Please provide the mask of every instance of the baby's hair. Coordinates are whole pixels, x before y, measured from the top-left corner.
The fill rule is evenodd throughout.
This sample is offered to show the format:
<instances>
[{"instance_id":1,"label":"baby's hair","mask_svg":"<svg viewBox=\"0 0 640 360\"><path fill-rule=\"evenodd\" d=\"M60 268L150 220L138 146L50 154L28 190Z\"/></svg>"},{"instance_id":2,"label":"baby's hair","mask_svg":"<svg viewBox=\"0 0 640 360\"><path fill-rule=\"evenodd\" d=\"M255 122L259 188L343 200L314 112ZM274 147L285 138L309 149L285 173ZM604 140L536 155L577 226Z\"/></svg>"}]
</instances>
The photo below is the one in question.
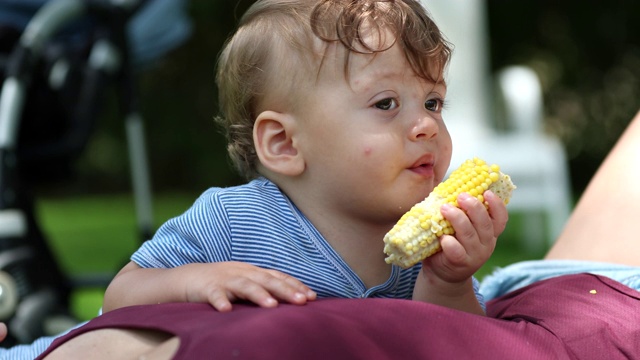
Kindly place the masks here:
<instances>
[{"instance_id":1,"label":"baby's hair","mask_svg":"<svg viewBox=\"0 0 640 360\"><path fill-rule=\"evenodd\" d=\"M219 58L217 77L219 96L220 115L216 119L226 133L229 155L237 171L248 180L258 176L257 165L258 160L253 142L253 124L267 98L272 111L278 111L295 107L296 94L303 88L312 86L323 62L322 47L326 50L329 44L339 44L347 49L344 66L345 76L348 77L349 59L351 53L375 54L386 50L395 44L400 46L414 72L419 76L431 82L439 82L453 50L418 0L257 0L241 18L237 31L227 42ZM367 41L372 33L381 39L390 34L394 41Z\"/></svg>"}]
</instances>

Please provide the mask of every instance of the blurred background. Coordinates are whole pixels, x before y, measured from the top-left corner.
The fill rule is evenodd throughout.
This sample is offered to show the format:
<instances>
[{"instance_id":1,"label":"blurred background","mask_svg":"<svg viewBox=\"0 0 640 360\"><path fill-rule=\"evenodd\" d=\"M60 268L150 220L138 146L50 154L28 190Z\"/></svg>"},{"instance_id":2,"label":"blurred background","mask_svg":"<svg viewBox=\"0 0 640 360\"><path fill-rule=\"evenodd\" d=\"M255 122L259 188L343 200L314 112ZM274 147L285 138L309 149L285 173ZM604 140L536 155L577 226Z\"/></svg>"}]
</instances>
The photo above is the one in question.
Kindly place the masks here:
<instances>
[{"instance_id":1,"label":"blurred background","mask_svg":"<svg viewBox=\"0 0 640 360\"><path fill-rule=\"evenodd\" d=\"M601 161L630 120L640 108L640 2L626 1L565 0L561 1L522 0L518 1L487 0L484 4L487 16L490 63L492 71L513 64L525 64L533 68L541 79L544 101L544 130L560 139L567 154L573 200L578 197ZM193 22L193 33L185 43L139 74L142 113L145 122L154 196L155 221L157 225L185 210L204 189L211 186L226 186L240 183L241 179L232 171L226 156L224 139L212 121L218 110L214 74L217 54L239 17L253 1L188 0L188 12ZM37 190L39 215L65 271L78 276L103 272L109 274L121 267L140 242L136 232L129 174L127 148L123 125L112 106L107 107L86 149L77 162L73 177L63 182L40 185ZM514 214L509 229L501 239L495 257L483 270L483 275L492 268L523 259L539 258L546 249L530 250L517 241L518 214ZM100 305L102 288L97 288L92 294L80 293L74 305L79 318L92 317Z\"/></svg>"},{"instance_id":2,"label":"blurred background","mask_svg":"<svg viewBox=\"0 0 640 360\"><path fill-rule=\"evenodd\" d=\"M542 81L545 101L544 118L547 131L561 138L569 156L573 189L580 192L597 166L630 119L640 108L640 3L633 1L613 1L605 3L587 0L543 1L526 0L520 1L487 0L491 66L494 70L510 64L527 64L535 69ZM252 1L236 1L189 0L189 12L194 22L194 33L185 44L156 63L154 67L140 74L140 88L152 163L153 182L156 191L198 191L212 185L227 185L237 183L239 179L230 170L225 157L224 143L212 121L217 111L217 96L214 81L216 57L225 39L233 29L236 20ZM126 152L121 122L106 115L79 164L77 181L72 188L82 192L102 193L127 191L129 186Z\"/></svg>"}]
</instances>

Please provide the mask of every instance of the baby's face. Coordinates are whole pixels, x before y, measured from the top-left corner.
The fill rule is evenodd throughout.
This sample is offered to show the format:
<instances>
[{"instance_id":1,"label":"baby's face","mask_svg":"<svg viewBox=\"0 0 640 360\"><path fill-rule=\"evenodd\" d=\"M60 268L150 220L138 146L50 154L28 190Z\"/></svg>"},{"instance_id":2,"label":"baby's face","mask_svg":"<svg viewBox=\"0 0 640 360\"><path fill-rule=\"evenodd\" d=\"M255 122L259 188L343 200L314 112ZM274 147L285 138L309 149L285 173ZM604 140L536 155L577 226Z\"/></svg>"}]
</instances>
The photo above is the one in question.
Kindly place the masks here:
<instances>
[{"instance_id":1,"label":"baby's face","mask_svg":"<svg viewBox=\"0 0 640 360\"><path fill-rule=\"evenodd\" d=\"M447 90L444 83L431 83L415 75L398 45L375 56L351 53L348 81L344 77L343 57L334 49L329 51L315 87L304 96L299 111L300 146L305 154L306 170L317 188L336 209L344 209L363 215L379 217L379 221L395 220L413 205L424 198L444 177L451 158L452 142L441 115L442 105Z\"/></svg>"}]
</instances>

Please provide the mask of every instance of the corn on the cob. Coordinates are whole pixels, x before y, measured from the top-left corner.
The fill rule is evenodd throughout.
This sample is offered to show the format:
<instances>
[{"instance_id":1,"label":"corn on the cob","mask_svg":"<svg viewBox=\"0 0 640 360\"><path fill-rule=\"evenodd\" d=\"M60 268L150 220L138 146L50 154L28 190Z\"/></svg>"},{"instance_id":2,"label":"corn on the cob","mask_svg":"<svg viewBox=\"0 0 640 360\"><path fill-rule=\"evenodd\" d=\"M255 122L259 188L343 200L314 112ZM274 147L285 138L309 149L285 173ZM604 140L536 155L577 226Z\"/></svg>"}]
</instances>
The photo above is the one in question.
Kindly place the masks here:
<instances>
[{"instance_id":1,"label":"corn on the cob","mask_svg":"<svg viewBox=\"0 0 640 360\"><path fill-rule=\"evenodd\" d=\"M461 192L466 192L477 198L487 206L482 194L487 190L491 190L507 204L515 187L509 176L501 172L497 165L487 165L484 160L476 158L466 161L457 169L451 173L448 179L437 186L428 197L411 208L384 237L385 246L386 262L408 268L441 250L438 238L445 234L455 234L451 224L442 216L440 209L443 204L448 203L458 207L457 197Z\"/></svg>"}]
</instances>

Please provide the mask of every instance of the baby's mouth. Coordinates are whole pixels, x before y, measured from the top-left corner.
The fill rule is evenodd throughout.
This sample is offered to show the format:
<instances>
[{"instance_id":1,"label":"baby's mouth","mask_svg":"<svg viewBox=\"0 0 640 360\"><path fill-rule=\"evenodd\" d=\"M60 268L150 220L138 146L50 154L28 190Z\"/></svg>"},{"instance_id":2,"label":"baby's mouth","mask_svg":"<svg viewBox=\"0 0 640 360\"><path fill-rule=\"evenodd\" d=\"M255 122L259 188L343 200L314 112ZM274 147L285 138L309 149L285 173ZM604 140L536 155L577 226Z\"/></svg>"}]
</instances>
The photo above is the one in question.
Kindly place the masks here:
<instances>
[{"instance_id":1,"label":"baby's mouth","mask_svg":"<svg viewBox=\"0 0 640 360\"><path fill-rule=\"evenodd\" d=\"M434 175L433 168L433 164L432 164L422 163L424 164L419 164L410 168L410 170L422 176L430 177Z\"/></svg>"}]
</instances>

